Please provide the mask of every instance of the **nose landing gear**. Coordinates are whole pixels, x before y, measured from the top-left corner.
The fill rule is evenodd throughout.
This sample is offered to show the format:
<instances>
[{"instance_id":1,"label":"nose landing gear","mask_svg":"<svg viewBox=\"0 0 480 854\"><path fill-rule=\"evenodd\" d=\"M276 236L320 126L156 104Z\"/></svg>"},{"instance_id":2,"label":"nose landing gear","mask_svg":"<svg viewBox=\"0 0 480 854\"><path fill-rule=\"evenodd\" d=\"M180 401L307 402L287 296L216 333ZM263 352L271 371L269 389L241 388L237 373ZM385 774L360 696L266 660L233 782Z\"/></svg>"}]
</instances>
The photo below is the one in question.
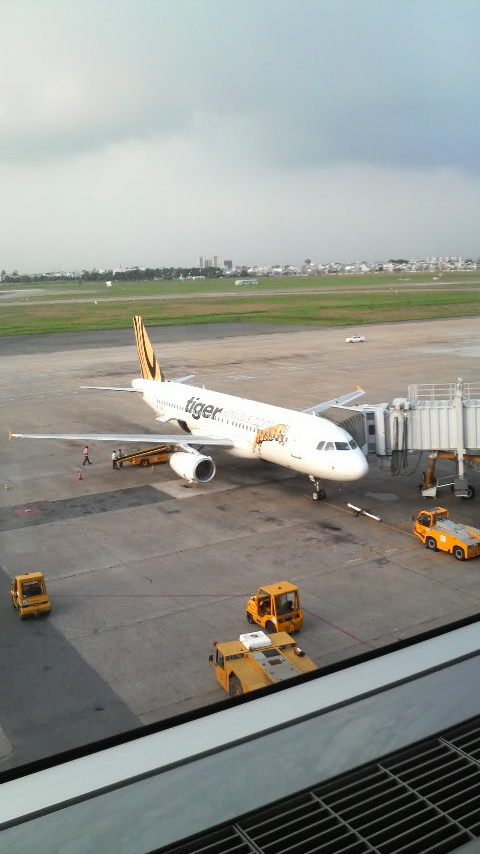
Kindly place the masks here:
<instances>
[{"instance_id":1,"label":"nose landing gear","mask_svg":"<svg viewBox=\"0 0 480 854\"><path fill-rule=\"evenodd\" d=\"M315 490L312 494L312 498L316 501L325 500L327 496L325 490L321 487L321 483L320 479L310 475L310 480L315 484Z\"/></svg>"}]
</instances>

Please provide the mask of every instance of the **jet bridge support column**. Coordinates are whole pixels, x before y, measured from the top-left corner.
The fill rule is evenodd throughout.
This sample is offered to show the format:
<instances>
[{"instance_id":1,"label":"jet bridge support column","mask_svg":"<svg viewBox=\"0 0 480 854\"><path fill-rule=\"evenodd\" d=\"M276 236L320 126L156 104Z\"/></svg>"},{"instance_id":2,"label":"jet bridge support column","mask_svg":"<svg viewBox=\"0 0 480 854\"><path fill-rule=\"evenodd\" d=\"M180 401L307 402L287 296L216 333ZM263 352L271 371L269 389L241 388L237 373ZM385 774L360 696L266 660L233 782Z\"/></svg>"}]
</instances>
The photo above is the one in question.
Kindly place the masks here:
<instances>
[{"instance_id":1,"label":"jet bridge support column","mask_svg":"<svg viewBox=\"0 0 480 854\"><path fill-rule=\"evenodd\" d=\"M457 473L454 485L455 494L460 497L468 497L468 484L465 477L464 458L465 453L464 442L464 408L463 403L464 387L463 380L458 377L455 390L455 404L457 428Z\"/></svg>"},{"instance_id":2,"label":"jet bridge support column","mask_svg":"<svg viewBox=\"0 0 480 854\"><path fill-rule=\"evenodd\" d=\"M428 489L435 487L435 471L437 456L437 452L432 451L429 456L428 464L426 470L423 474L422 487L422 491Z\"/></svg>"}]
</instances>

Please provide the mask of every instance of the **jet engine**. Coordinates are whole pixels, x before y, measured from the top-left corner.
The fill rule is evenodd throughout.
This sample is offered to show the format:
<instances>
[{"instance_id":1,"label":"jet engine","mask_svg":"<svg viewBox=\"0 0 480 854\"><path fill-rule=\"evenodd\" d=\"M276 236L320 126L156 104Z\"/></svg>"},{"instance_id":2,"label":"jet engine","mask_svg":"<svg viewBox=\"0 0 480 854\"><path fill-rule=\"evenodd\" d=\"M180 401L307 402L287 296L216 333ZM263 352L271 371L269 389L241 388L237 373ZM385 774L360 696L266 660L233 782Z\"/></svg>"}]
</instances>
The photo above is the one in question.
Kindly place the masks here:
<instances>
[{"instance_id":1,"label":"jet engine","mask_svg":"<svg viewBox=\"0 0 480 854\"><path fill-rule=\"evenodd\" d=\"M170 465L176 474L190 482L195 482L206 483L213 479L216 471L215 464L211 457L202 455L197 452L183 452L179 451L172 454L169 460Z\"/></svg>"}]
</instances>

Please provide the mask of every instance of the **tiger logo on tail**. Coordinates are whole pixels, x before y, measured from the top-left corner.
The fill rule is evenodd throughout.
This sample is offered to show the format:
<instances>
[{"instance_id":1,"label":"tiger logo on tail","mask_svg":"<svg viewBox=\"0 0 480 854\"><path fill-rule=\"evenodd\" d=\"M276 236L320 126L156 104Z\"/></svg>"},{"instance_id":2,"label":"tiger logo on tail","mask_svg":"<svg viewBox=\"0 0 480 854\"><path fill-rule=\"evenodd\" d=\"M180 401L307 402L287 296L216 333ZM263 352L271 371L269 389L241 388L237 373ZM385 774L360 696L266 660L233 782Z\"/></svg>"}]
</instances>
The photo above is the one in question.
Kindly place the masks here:
<instances>
[{"instance_id":1,"label":"tiger logo on tail","mask_svg":"<svg viewBox=\"0 0 480 854\"><path fill-rule=\"evenodd\" d=\"M142 378L151 380L164 382L167 381L158 363L152 346L142 320L141 316L134 316L133 321L141 373Z\"/></svg>"}]
</instances>

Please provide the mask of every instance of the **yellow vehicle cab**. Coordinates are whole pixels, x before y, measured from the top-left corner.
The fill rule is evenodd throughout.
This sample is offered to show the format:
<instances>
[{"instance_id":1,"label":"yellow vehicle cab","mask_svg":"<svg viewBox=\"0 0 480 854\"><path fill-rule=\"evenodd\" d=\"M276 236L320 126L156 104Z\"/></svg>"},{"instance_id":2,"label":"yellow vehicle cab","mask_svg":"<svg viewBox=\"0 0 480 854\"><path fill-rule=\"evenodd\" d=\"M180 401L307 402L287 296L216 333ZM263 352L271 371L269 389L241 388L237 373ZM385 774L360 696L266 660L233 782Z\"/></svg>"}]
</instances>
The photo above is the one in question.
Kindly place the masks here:
<instances>
[{"instance_id":1,"label":"yellow vehicle cab","mask_svg":"<svg viewBox=\"0 0 480 854\"><path fill-rule=\"evenodd\" d=\"M246 608L247 619L251 624L256 623L269 634L282 631L289 633L299 630L303 624L303 614L301 610L299 591L296 585L284 581L271 585L265 586L259 590L257 594L249 599Z\"/></svg>"},{"instance_id":2,"label":"yellow vehicle cab","mask_svg":"<svg viewBox=\"0 0 480 854\"><path fill-rule=\"evenodd\" d=\"M14 577L10 591L13 605L18 611L20 617L33 616L50 613L51 605L47 590L43 573L39 572L28 573Z\"/></svg>"}]
</instances>

